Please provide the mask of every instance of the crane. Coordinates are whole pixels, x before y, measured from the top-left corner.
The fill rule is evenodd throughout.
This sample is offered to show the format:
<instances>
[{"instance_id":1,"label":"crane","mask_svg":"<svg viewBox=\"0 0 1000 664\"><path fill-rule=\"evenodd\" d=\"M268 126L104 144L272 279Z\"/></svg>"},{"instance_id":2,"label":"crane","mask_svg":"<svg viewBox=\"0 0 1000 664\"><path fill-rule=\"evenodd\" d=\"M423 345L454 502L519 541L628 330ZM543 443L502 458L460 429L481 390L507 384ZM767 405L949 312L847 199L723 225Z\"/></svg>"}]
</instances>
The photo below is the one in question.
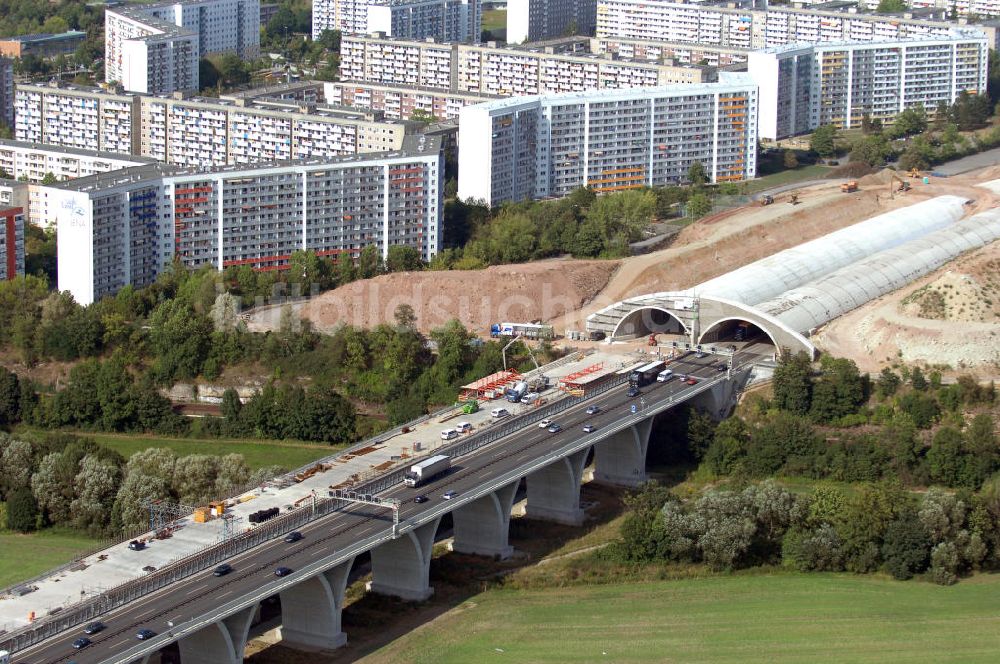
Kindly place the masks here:
<instances>
[{"instance_id":1,"label":"crane","mask_svg":"<svg viewBox=\"0 0 1000 664\"><path fill-rule=\"evenodd\" d=\"M503 363L503 367L506 372L507 369L506 351L514 344L522 339L523 335L518 333L514 338L503 347L502 351ZM534 364L536 369L541 369L531 349L529 344L525 342L524 345L528 351L529 356Z\"/></svg>"}]
</instances>

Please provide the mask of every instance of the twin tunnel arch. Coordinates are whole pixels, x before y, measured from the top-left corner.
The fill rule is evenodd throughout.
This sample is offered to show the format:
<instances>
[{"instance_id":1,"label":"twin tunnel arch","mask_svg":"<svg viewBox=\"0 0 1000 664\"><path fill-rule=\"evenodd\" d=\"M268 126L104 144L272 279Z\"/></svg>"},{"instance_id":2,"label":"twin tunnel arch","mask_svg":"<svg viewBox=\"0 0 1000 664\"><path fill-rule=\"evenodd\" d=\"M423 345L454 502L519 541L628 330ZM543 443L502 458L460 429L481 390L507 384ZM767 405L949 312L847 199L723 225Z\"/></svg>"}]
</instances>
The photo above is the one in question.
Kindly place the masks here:
<instances>
[{"instance_id":1,"label":"twin tunnel arch","mask_svg":"<svg viewBox=\"0 0 1000 664\"><path fill-rule=\"evenodd\" d=\"M678 314L666 305L649 304L638 307L621 318L616 325L611 335L611 339L638 339L654 334L667 334L691 337L691 329ZM754 342L772 345L778 353L782 347L776 340L775 336L763 322L750 316L731 315L722 317L713 316L702 319L703 328L697 338L695 343L704 344L738 342Z\"/></svg>"}]
</instances>

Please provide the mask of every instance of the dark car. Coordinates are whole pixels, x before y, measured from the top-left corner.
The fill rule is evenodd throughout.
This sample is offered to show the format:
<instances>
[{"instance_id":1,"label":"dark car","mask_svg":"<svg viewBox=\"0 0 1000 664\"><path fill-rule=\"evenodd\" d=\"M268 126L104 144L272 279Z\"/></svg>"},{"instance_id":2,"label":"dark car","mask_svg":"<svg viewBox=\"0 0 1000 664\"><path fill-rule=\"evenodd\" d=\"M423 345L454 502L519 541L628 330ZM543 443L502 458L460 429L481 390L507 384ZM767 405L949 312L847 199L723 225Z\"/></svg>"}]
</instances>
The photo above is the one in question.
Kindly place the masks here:
<instances>
[{"instance_id":1,"label":"dark car","mask_svg":"<svg viewBox=\"0 0 1000 664\"><path fill-rule=\"evenodd\" d=\"M293 531L288 534L283 540L287 543L293 543L303 539L303 535L297 531Z\"/></svg>"},{"instance_id":2,"label":"dark car","mask_svg":"<svg viewBox=\"0 0 1000 664\"><path fill-rule=\"evenodd\" d=\"M720 363L716 365L716 371L721 373L727 371L728 367L726 363Z\"/></svg>"},{"instance_id":3,"label":"dark car","mask_svg":"<svg viewBox=\"0 0 1000 664\"><path fill-rule=\"evenodd\" d=\"M220 564L213 572L213 576L220 577L228 574L234 570L229 564Z\"/></svg>"},{"instance_id":4,"label":"dark car","mask_svg":"<svg viewBox=\"0 0 1000 664\"><path fill-rule=\"evenodd\" d=\"M137 640L147 640L152 638L156 636L156 632L152 630L148 629L141 629L136 635Z\"/></svg>"},{"instance_id":5,"label":"dark car","mask_svg":"<svg viewBox=\"0 0 1000 664\"><path fill-rule=\"evenodd\" d=\"M586 414L591 415L592 415L596 414L600 412L600 410L599 406L595 405L590 405L586 410Z\"/></svg>"},{"instance_id":6,"label":"dark car","mask_svg":"<svg viewBox=\"0 0 1000 664\"><path fill-rule=\"evenodd\" d=\"M75 640L72 644L73 648L78 649L82 649L92 644L92 641L88 638L82 637Z\"/></svg>"},{"instance_id":7,"label":"dark car","mask_svg":"<svg viewBox=\"0 0 1000 664\"><path fill-rule=\"evenodd\" d=\"M419 495L414 498L414 503L420 504L428 502L429 498L425 495Z\"/></svg>"},{"instance_id":8,"label":"dark car","mask_svg":"<svg viewBox=\"0 0 1000 664\"><path fill-rule=\"evenodd\" d=\"M583 431L586 433L591 433L595 431L596 430L596 426L592 423L588 423L583 426Z\"/></svg>"},{"instance_id":9,"label":"dark car","mask_svg":"<svg viewBox=\"0 0 1000 664\"><path fill-rule=\"evenodd\" d=\"M553 423L546 429L551 433L558 433L562 430L560 425L557 423Z\"/></svg>"},{"instance_id":10,"label":"dark car","mask_svg":"<svg viewBox=\"0 0 1000 664\"><path fill-rule=\"evenodd\" d=\"M641 393L640 389L636 386L630 386L627 392L627 397L635 397L640 395Z\"/></svg>"},{"instance_id":11,"label":"dark car","mask_svg":"<svg viewBox=\"0 0 1000 664\"><path fill-rule=\"evenodd\" d=\"M107 627L103 623L99 621L94 622L90 623L85 626L83 632L88 635L93 635L102 631Z\"/></svg>"},{"instance_id":12,"label":"dark car","mask_svg":"<svg viewBox=\"0 0 1000 664\"><path fill-rule=\"evenodd\" d=\"M290 568L286 567L278 567L275 571L275 576L280 577L284 577L289 575L294 571Z\"/></svg>"},{"instance_id":13,"label":"dark car","mask_svg":"<svg viewBox=\"0 0 1000 664\"><path fill-rule=\"evenodd\" d=\"M138 551L142 550L147 547L144 542L137 540L132 540L128 545L129 550Z\"/></svg>"}]
</instances>

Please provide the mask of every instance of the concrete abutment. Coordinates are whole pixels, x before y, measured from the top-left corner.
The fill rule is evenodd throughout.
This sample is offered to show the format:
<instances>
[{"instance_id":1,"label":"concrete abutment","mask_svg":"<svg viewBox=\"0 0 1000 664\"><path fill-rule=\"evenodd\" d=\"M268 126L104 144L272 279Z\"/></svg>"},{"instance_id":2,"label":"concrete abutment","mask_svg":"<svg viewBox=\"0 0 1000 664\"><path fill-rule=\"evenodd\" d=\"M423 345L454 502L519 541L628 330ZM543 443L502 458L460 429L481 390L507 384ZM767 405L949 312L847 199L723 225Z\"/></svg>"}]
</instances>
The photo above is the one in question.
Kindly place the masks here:
<instances>
[{"instance_id":1,"label":"concrete abutment","mask_svg":"<svg viewBox=\"0 0 1000 664\"><path fill-rule=\"evenodd\" d=\"M525 514L528 518L549 521L574 526L582 525L585 519L585 512L580 506L580 495L583 473L589 450L589 447L564 457L527 476L526 480L527 494Z\"/></svg>"},{"instance_id":2,"label":"concrete abutment","mask_svg":"<svg viewBox=\"0 0 1000 664\"><path fill-rule=\"evenodd\" d=\"M371 550L372 576L368 589L375 593L397 597L411 601L424 601L434 593L429 584L429 569L434 538L440 521L439 517L429 522L406 532L398 538L386 542Z\"/></svg>"},{"instance_id":3,"label":"concrete abutment","mask_svg":"<svg viewBox=\"0 0 1000 664\"><path fill-rule=\"evenodd\" d=\"M645 468L646 456L653 420L652 416L612 435L595 445L595 463L594 480L600 483L631 488L638 487L647 480Z\"/></svg>"}]
</instances>

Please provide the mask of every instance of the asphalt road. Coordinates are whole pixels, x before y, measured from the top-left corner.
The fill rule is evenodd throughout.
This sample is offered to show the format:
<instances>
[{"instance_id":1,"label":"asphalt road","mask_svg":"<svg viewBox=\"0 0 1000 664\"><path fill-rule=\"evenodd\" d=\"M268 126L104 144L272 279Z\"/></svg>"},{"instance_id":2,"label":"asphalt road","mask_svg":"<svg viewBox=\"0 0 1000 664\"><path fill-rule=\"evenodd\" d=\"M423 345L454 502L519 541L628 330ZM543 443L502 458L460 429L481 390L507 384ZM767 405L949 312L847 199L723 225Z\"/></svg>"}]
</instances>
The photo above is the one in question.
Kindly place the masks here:
<instances>
[{"instance_id":1,"label":"asphalt road","mask_svg":"<svg viewBox=\"0 0 1000 664\"><path fill-rule=\"evenodd\" d=\"M278 581L274 575L275 567L285 566L295 570L346 548L354 542L387 531L392 525L391 513L387 509L359 505L351 510L332 513L301 528L304 538L297 543L287 544L281 539L268 542L229 561L235 571L223 577L213 577L210 570L196 574L111 612L99 619L108 626L103 632L89 637L94 643L81 651L74 650L71 643L82 635L82 625L14 656L13 664L69 663L95 664L137 645L136 632L147 627L162 636L169 631L168 621L178 625ZM416 489L399 485L381 494L382 498L395 498L401 501L400 520L404 521L441 504L444 492L456 491L455 507L462 505L462 493L480 486L485 478L501 475L544 455L557 443L567 443L582 433L582 426L589 423L601 428L622 418L639 399L626 397L627 384L576 405L552 418L562 426L562 432L554 434L533 424L513 435L485 446L471 454L454 460L452 470L433 481ZM676 372L711 378L718 375L714 366L722 359L710 355L698 360L693 354L675 360L670 366ZM646 405L656 404L688 387L676 379L666 383L654 383L641 389ZM602 409L597 415L586 415L585 409L595 404ZM411 500L421 493L431 500L417 505ZM162 639L164 646L172 639Z\"/></svg>"}]
</instances>

